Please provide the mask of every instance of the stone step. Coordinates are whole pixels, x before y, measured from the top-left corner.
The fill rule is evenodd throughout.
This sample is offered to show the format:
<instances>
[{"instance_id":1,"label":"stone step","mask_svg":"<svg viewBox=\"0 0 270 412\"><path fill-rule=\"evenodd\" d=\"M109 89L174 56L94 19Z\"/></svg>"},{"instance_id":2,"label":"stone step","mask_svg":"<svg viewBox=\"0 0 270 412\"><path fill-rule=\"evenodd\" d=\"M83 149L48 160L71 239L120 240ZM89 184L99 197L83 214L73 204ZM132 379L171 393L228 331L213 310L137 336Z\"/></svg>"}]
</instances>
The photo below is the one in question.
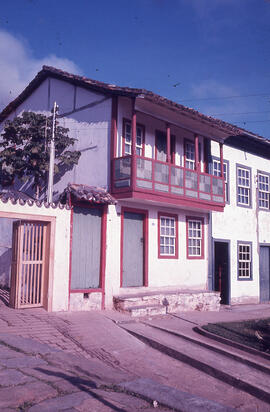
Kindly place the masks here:
<instances>
[{"instance_id":1,"label":"stone step","mask_svg":"<svg viewBox=\"0 0 270 412\"><path fill-rule=\"evenodd\" d=\"M166 307L158 304L154 305L144 305L128 307L126 310L132 317L140 317L158 315L165 315L166 313Z\"/></svg>"},{"instance_id":2,"label":"stone step","mask_svg":"<svg viewBox=\"0 0 270 412\"><path fill-rule=\"evenodd\" d=\"M220 298L219 293L206 291L183 291L180 290L176 291L161 291L114 296L114 306L116 310L124 311L134 306L139 306L143 305L147 306L160 305L167 308L166 312L171 313L196 310L203 311L219 311L220 307Z\"/></svg>"},{"instance_id":3,"label":"stone step","mask_svg":"<svg viewBox=\"0 0 270 412\"><path fill-rule=\"evenodd\" d=\"M130 333L150 346L176 359L186 363L212 376L252 395L266 402L270 403L270 378L267 372L254 367L250 364L246 364L229 357L224 354L218 353L207 348L192 342L182 338L141 323L133 323L120 325Z\"/></svg>"},{"instance_id":4,"label":"stone step","mask_svg":"<svg viewBox=\"0 0 270 412\"><path fill-rule=\"evenodd\" d=\"M143 296L125 297L117 296L119 297L114 297L114 305L116 309L123 310L130 308L130 307L143 305L145 306L150 305L148 306L156 305L160 305L160 297L158 296Z\"/></svg>"}]
</instances>

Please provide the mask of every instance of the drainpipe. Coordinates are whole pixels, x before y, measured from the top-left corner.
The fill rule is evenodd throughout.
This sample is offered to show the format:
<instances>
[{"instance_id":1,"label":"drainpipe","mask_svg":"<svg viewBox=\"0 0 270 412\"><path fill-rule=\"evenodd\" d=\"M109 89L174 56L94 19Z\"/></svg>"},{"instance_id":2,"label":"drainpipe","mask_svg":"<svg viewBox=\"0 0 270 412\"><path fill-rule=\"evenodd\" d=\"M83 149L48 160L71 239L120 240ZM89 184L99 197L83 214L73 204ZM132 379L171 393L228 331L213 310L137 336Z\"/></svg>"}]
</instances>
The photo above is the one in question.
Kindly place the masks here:
<instances>
[{"instance_id":1,"label":"drainpipe","mask_svg":"<svg viewBox=\"0 0 270 412\"><path fill-rule=\"evenodd\" d=\"M49 173L48 184L47 201L49 204L52 203L53 185L54 166L55 160L55 133L56 119L56 115L59 109L59 106L54 101L53 112L53 116L52 133L52 137L50 147L50 154Z\"/></svg>"}]
</instances>

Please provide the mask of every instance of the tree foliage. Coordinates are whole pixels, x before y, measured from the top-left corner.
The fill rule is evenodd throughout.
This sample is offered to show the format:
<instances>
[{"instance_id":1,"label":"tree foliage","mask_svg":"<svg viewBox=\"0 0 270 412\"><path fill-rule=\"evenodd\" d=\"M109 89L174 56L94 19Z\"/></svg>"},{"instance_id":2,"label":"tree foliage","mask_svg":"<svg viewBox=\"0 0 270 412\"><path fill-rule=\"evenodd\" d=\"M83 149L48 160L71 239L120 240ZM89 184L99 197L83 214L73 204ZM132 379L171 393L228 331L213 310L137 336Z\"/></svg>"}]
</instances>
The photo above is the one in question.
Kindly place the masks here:
<instances>
[{"instance_id":1,"label":"tree foliage","mask_svg":"<svg viewBox=\"0 0 270 412\"><path fill-rule=\"evenodd\" d=\"M49 148L52 135L52 116L48 117L42 114L31 112L23 112L22 115L15 118L11 121L7 121L1 135L0 150L1 185L10 185L16 178L24 182L33 178L33 187L36 191L46 183L49 166L49 160L50 154ZM81 154L79 151L71 150L76 140L68 136L69 129L60 126L56 120L55 139L55 159L54 172L56 176L64 168L72 168L74 164L77 164Z\"/></svg>"}]
</instances>

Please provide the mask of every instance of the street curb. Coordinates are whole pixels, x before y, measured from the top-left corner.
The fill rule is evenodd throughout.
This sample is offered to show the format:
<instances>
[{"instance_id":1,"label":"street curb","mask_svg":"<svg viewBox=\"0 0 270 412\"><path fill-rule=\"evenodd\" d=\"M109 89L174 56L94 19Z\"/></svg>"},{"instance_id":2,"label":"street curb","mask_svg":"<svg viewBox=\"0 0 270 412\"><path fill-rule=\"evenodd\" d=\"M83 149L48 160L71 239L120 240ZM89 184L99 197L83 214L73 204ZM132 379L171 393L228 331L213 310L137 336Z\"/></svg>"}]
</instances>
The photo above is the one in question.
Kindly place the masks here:
<instances>
[{"instance_id":1,"label":"street curb","mask_svg":"<svg viewBox=\"0 0 270 412\"><path fill-rule=\"evenodd\" d=\"M237 354L228 352L222 348L219 348L205 342L203 342L198 339L196 339L187 335L182 334L173 330L150 324L152 323L142 322L147 325L154 328L181 338L213 351L214 352L227 356L232 359L238 361L242 363L250 366L261 371L270 375L270 367L264 366L266 365L259 364L251 360L244 358ZM197 332L196 327L192 330L194 330Z\"/></svg>"},{"instance_id":2,"label":"street curb","mask_svg":"<svg viewBox=\"0 0 270 412\"><path fill-rule=\"evenodd\" d=\"M154 381L148 378L140 378L132 381L125 382L118 385L119 388L132 395L136 394L136 395L145 400L152 403L156 402L160 406L172 408L173 410L181 412L187 412L191 411L196 412L236 412L236 409L218 403L177 389Z\"/></svg>"},{"instance_id":3,"label":"street curb","mask_svg":"<svg viewBox=\"0 0 270 412\"><path fill-rule=\"evenodd\" d=\"M188 355L186 355L155 340L145 336L137 332L127 329L126 330L132 335L139 339L150 346L169 356L173 358L181 361L206 373L211 376L220 380L236 388L244 391L256 397L261 400L270 404L270 393L239 378L234 377L225 372L220 370L201 361L195 359Z\"/></svg>"},{"instance_id":4,"label":"street curb","mask_svg":"<svg viewBox=\"0 0 270 412\"><path fill-rule=\"evenodd\" d=\"M208 331L199 326L197 326L193 328L194 331L204 336L217 341L244 351L261 357L265 359L270 360L270 354L263 352L257 350L248 346L231 340L215 334Z\"/></svg>"}]
</instances>

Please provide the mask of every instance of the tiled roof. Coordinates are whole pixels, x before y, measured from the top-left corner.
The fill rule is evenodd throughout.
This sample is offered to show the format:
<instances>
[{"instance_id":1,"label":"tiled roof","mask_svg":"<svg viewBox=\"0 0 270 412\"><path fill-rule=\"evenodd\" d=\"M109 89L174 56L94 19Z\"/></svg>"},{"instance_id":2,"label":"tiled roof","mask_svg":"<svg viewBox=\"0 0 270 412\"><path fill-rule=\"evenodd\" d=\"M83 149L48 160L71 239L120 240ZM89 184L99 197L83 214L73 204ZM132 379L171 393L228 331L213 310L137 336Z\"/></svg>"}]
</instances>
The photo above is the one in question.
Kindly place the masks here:
<instances>
[{"instance_id":1,"label":"tiled roof","mask_svg":"<svg viewBox=\"0 0 270 412\"><path fill-rule=\"evenodd\" d=\"M80 202L83 201L95 205L115 204L118 202L104 189L99 187L89 186L81 184L69 184L62 194L60 196L60 201L63 203L67 203L71 195L71 199L76 202Z\"/></svg>"},{"instance_id":2,"label":"tiled roof","mask_svg":"<svg viewBox=\"0 0 270 412\"><path fill-rule=\"evenodd\" d=\"M40 207L45 206L43 207L49 208L50 207L54 209L56 208L65 209L63 208L69 209L69 205L65 205L60 202L54 202L50 204L47 202L43 200L38 200L34 199L30 196L23 192L15 190L9 189L4 190L0 191L0 200L5 203L9 201L13 204L17 204L24 205L26 204L30 206L36 205L36 206Z\"/></svg>"},{"instance_id":3,"label":"tiled roof","mask_svg":"<svg viewBox=\"0 0 270 412\"><path fill-rule=\"evenodd\" d=\"M87 77L75 75L50 66L43 66L42 70L34 78L19 96L8 105L0 114L0 123L14 110L44 81L47 77L53 77L79 86L110 95L116 95L134 97L142 97L154 103L188 116L198 121L202 121L209 125L225 131L230 134L239 135L247 134L264 141L268 139L263 138L236 126L218 119L203 114L193 109L165 98L150 91L143 89L115 86L117 85L110 84L87 78Z\"/></svg>"}]
</instances>

